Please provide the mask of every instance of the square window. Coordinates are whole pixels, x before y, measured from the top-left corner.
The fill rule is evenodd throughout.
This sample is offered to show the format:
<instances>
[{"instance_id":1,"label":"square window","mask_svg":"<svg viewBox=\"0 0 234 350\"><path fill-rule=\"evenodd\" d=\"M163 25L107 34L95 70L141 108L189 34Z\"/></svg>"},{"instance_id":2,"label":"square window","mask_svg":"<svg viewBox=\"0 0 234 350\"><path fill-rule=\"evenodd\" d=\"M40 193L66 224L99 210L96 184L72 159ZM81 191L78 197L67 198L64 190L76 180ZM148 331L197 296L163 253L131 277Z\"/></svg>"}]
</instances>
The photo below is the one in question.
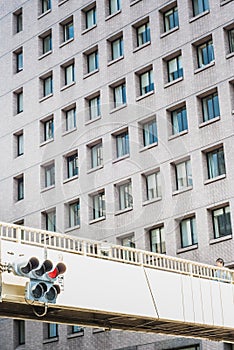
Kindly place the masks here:
<instances>
[{"instance_id":1,"label":"square window","mask_svg":"<svg viewBox=\"0 0 234 350\"><path fill-rule=\"evenodd\" d=\"M54 121L53 117L49 117L44 120L41 121L41 134L42 136L41 141L43 142L51 140L53 140L54 136Z\"/></svg>"},{"instance_id":2,"label":"square window","mask_svg":"<svg viewBox=\"0 0 234 350\"><path fill-rule=\"evenodd\" d=\"M60 22L61 30L61 41L62 43L66 43L68 41L73 39L74 37L74 27L73 18L71 17L65 21L61 23Z\"/></svg>"},{"instance_id":3,"label":"square window","mask_svg":"<svg viewBox=\"0 0 234 350\"><path fill-rule=\"evenodd\" d=\"M15 92L14 91L15 107L15 113L18 114L23 112L23 89L21 89L19 90Z\"/></svg>"},{"instance_id":4,"label":"square window","mask_svg":"<svg viewBox=\"0 0 234 350\"><path fill-rule=\"evenodd\" d=\"M119 240L122 241L120 242L123 247L135 248L135 241L134 234L133 234L126 236ZM129 251L124 252L126 253L125 258L127 258L128 252Z\"/></svg>"},{"instance_id":5,"label":"square window","mask_svg":"<svg viewBox=\"0 0 234 350\"><path fill-rule=\"evenodd\" d=\"M50 210L47 212L42 213L43 217L43 221L42 225L46 228L44 229L52 232L56 232L56 210L54 209L52 210Z\"/></svg>"},{"instance_id":6,"label":"square window","mask_svg":"<svg viewBox=\"0 0 234 350\"><path fill-rule=\"evenodd\" d=\"M183 77L182 59L182 56L180 55L168 61L167 62L168 78L168 82L171 82L181 77Z\"/></svg>"},{"instance_id":7,"label":"square window","mask_svg":"<svg viewBox=\"0 0 234 350\"><path fill-rule=\"evenodd\" d=\"M160 172L158 171L155 172L150 174L145 175L146 193L146 199L148 200L152 200L156 198L160 198L161 196L161 179Z\"/></svg>"},{"instance_id":8,"label":"square window","mask_svg":"<svg viewBox=\"0 0 234 350\"><path fill-rule=\"evenodd\" d=\"M139 75L140 85L140 96L143 96L148 93L152 91L154 91L153 71L152 69L150 70L145 72Z\"/></svg>"},{"instance_id":9,"label":"square window","mask_svg":"<svg viewBox=\"0 0 234 350\"><path fill-rule=\"evenodd\" d=\"M72 154L65 157L66 163L67 174L66 178L68 179L78 175L78 153L76 152Z\"/></svg>"},{"instance_id":10,"label":"square window","mask_svg":"<svg viewBox=\"0 0 234 350\"><path fill-rule=\"evenodd\" d=\"M234 28L233 28L229 30L228 31L228 35L229 49L229 53L233 53L234 51Z\"/></svg>"},{"instance_id":11,"label":"square window","mask_svg":"<svg viewBox=\"0 0 234 350\"><path fill-rule=\"evenodd\" d=\"M195 217L190 217L192 218L183 219L185 220L180 221L180 229L181 243L181 247L183 248L188 247L194 245L198 243L197 236L195 220Z\"/></svg>"},{"instance_id":12,"label":"square window","mask_svg":"<svg viewBox=\"0 0 234 350\"><path fill-rule=\"evenodd\" d=\"M166 248L165 235L164 228L165 227L161 226L150 230L149 232L150 238L150 243L151 251L157 253L162 254L166 254Z\"/></svg>"},{"instance_id":13,"label":"square window","mask_svg":"<svg viewBox=\"0 0 234 350\"><path fill-rule=\"evenodd\" d=\"M82 333L83 335L84 331L84 328L80 326L76 325L72 325L74 326L71 326L71 332L70 330L71 333L69 334L73 334Z\"/></svg>"},{"instance_id":14,"label":"square window","mask_svg":"<svg viewBox=\"0 0 234 350\"><path fill-rule=\"evenodd\" d=\"M87 98L86 101L88 105L88 120L93 120L99 117L100 117L101 113L100 100L100 95L98 95L96 96L91 98Z\"/></svg>"},{"instance_id":15,"label":"square window","mask_svg":"<svg viewBox=\"0 0 234 350\"><path fill-rule=\"evenodd\" d=\"M118 194L118 209L121 210L122 210L134 207L133 206L132 188L131 181L129 181L125 183L120 185L116 185L117 190Z\"/></svg>"},{"instance_id":16,"label":"square window","mask_svg":"<svg viewBox=\"0 0 234 350\"><path fill-rule=\"evenodd\" d=\"M72 130L76 128L76 107L74 107L67 110L64 110L65 122L65 131L67 131Z\"/></svg>"},{"instance_id":17,"label":"square window","mask_svg":"<svg viewBox=\"0 0 234 350\"><path fill-rule=\"evenodd\" d=\"M87 55L87 73L90 73L94 71L98 70L99 66L98 54L98 50L95 51Z\"/></svg>"},{"instance_id":18,"label":"square window","mask_svg":"<svg viewBox=\"0 0 234 350\"><path fill-rule=\"evenodd\" d=\"M76 201L69 204L69 228L70 228L81 225L80 224L80 204L79 200Z\"/></svg>"},{"instance_id":19,"label":"square window","mask_svg":"<svg viewBox=\"0 0 234 350\"><path fill-rule=\"evenodd\" d=\"M23 131L21 131L15 134L14 135L16 143L16 153L15 151L16 157L18 157L24 154L24 136Z\"/></svg>"},{"instance_id":20,"label":"square window","mask_svg":"<svg viewBox=\"0 0 234 350\"><path fill-rule=\"evenodd\" d=\"M121 10L121 0L108 0L109 2L109 15L111 15Z\"/></svg>"},{"instance_id":21,"label":"square window","mask_svg":"<svg viewBox=\"0 0 234 350\"><path fill-rule=\"evenodd\" d=\"M51 0L40 0L41 4L41 14L42 14L50 10L51 8Z\"/></svg>"},{"instance_id":22,"label":"square window","mask_svg":"<svg viewBox=\"0 0 234 350\"><path fill-rule=\"evenodd\" d=\"M174 135L178 134L186 130L188 130L187 113L186 106L184 106L182 107L177 109L170 112L171 116L172 134L173 135Z\"/></svg>"},{"instance_id":23,"label":"square window","mask_svg":"<svg viewBox=\"0 0 234 350\"><path fill-rule=\"evenodd\" d=\"M129 136L128 131L125 131L119 134L115 135L116 141L116 152L117 158L124 157L122 156L129 155Z\"/></svg>"},{"instance_id":24,"label":"square window","mask_svg":"<svg viewBox=\"0 0 234 350\"><path fill-rule=\"evenodd\" d=\"M124 82L119 85L113 87L113 94L114 104L114 108L117 108L121 106L126 104L126 87L125 82Z\"/></svg>"},{"instance_id":25,"label":"square window","mask_svg":"<svg viewBox=\"0 0 234 350\"><path fill-rule=\"evenodd\" d=\"M21 46L21 48L14 52L15 68L15 72L17 73L23 70L23 49Z\"/></svg>"},{"instance_id":26,"label":"square window","mask_svg":"<svg viewBox=\"0 0 234 350\"><path fill-rule=\"evenodd\" d=\"M231 235L232 233L231 220L230 206L227 206L213 210L212 211L213 228L214 232L214 238L219 238L227 235Z\"/></svg>"},{"instance_id":27,"label":"square window","mask_svg":"<svg viewBox=\"0 0 234 350\"><path fill-rule=\"evenodd\" d=\"M104 217L105 217L105 192L104 190L95 195L91 195L92 199L92 218L93 220L98 219Z\"/></svg>"},{"instance_id":28,"label":"square window","mask_svg":"<svg viewBox=\"0 0 234 350\"><path fill-rule=\"evenodd\" d=\"M226 173L225 160L224 155L224 151L223 147L219 147L219 148L213 150L206 153L207 164L208 172L208 179L212 179L219 176L227 174Z\"/></svg>"},{"instance_id":29,"label":"square window","mask_svg":"<svg viewBox=\"0 0 234 350\"><path fill-rule=\"evenodd\" d=\"M202 98L201 101L202 105L202 109L203 121L205 122L212 119L220 116L219 100L217 91L216 92Z\"/></svg>"},{"instance_id":30,"label":"square window","mask_svg":"<svg viewBox=\"0 0 234 350\"><path fill-rule=\"evenodd\" d=\"M96 3L95 6L90 9L89 8L86 12L85 10L85 29L89 29L96 25Z\"/></svg>"},{"instance_id":31,"label":"square window","mask_svg":"<svg viewBox=\"0 0 234 350\"><path fill-rule=\"evenodd\" d=\"M23 15L22 8L18 9L15 13L14 11L13 17L14 15L13 19L14 29L13 27L14 33L18 33L22 31L23 29Z\"/></svg>"},{"instance_id":32,"label":"square window","mask_svg":"<svg viewBox=\"0 0 234 350\"><path fill-rule=\"evenodd\" d=\"M122 36L112 41L111 42L111 60L115 60L121 57L123 57L124 53L123 41L123 37Z\"/></svg>"},{"instance_id":33,"label":"square window","mask_svg":"<svg viewBox=\"0 0 234 350\"><path fill-rule=\"evenodd\" d=\"M209 10L209 1L207 0L192 0L193 10L193 16L196 16L206 11L207 10Z\"/></svg>"},{"instance_id":34,"label":"square window","mask_svg":"<svg viewBox=\"0 0 234 350\"><path fill-rule=\"evenodd\" d=\"M197 46L198 67L199 68L205 67L207 65L214 61L214 52L213 43L212 39L202 44Z\"/></svg>"},{"instance_id":35,"label":"square window","mask_svg":"<svg viewBox=\"0 0 234 350\"><path fill-rule=\"evenodd\" d=\"M16 187L16 197L15 195L16 201L20 201L20 200L24 199L24 175L22 174L14 178L15 183Z\"/></svg>"},{"instance_id":36,"label":"square window","mask_svg":"<svg viewBox=\"0 0 234 350\"><path fill-rule=\"evenodd\" d=\"M74 81L75 83L75 75L74 62L71 62L73 63L67 65L63 67L64 75L64 82L65 86L72 84Z\"/></svg>"},{"instance_id":37,"label":"square window","mask_svg":"<svg viewBox=\"0 0 234 350\"><path fill-rule=\"evenodd\" d=\"M188 160L175 164L176 180L176 188L177 190L181 190L185 188L189 187L193 185L192 176L191 161L189 160Z\"/></svg>"},{"instance_id":38,"label":"square window","mask_svg":"<svg viewBox=\"0 0 234 350\"><path fill-rule=\"evenodd\" d=\"M41 47L40 54L44 54L43 55L47 53L52 51L52 32L50 31L45 34L39 37Z\"/></svg>"},{"instance_id":39,"label":"square window","mask_svg":"<svg viewBox=\"0 0 234 350\"><path fill-rule=\"evenodd\" d=\"M42 166L43 173L42 175L42 179L44 188L50 187L55 185L55 166L54 162L47 165Z\"/></svg>"},{"instance_id":40,"label":"square window","mask_svg":"<svg viewBox=\"0 0 234 350\"><path fill-rule=\"evenodd\" d=\"M14 320L14 325L15 323L16 327L14 327L16 333L17 345L17 346L25 344L25 321L23 320Z\"/></svg>"},{"instance_id":41,"label":"square window","mask_svg":"<svg viewBox=\"0 0 234 350\"><path fill-rule=\"evenodd\" d=\"M54 323L51 323L47 324L48 329L47 327L48 334L47 335L48 339L49 339L53 338L58 337L58 325Z\"/></svg>"},{"instance_id":42,"label":"square window","mask_svg":"<svg viewBox=\"0 0 234 350\"><path fill-rule=\"evenodd\" d=\"M143 142L144 147L151 145L158 142L157 131L157 126L155 118L154 120L151 120L142 124Z\"/></svg>"},{"instance_id":43,"label":"square window","mask_svg":"<svg viewBox=\"0 0 234 350\"><path fill-rule=\"evenodd\" d=\"M137 43L137 47L139 47L145 44L150 42L151 40L150 31L150 27L149 22L143 24L138 27L136 27Z\"/></svg>"},{"instance_id":44,"label":"square window","mask_svg":"<svg viewBox=\"0 0 234 350\"><path fill-rule=\"evenodd\" d=\"M91 167L92 169L103 165L103 148L102 141L99 141L98 143L90 147L91 155Z\"/></svg>"},{"instance_id":45,"label":"square window","mask_svg":"<svg viewBox=\"0 0 234 350\"><path fill-rule=\"evenodd\" d=\"M51 72L46 75L47 76L41 77L40 78L42 90L42 97L46 97L52 95L53 93L53 77L52 72Z\"/></svg>"},{"instance_id":46,"label":"square window","mask_svg":"<svg viewBox=\"0 0 234 350\"><path fill-rule=\"evenodd\" d=\"M174 7L170 9L163 13L164 23L164 32L166 32L172 30L174 28L178 27L179 25L178 11L178 7L176 6L174 6Z\"/></svg>"}]
</instances>

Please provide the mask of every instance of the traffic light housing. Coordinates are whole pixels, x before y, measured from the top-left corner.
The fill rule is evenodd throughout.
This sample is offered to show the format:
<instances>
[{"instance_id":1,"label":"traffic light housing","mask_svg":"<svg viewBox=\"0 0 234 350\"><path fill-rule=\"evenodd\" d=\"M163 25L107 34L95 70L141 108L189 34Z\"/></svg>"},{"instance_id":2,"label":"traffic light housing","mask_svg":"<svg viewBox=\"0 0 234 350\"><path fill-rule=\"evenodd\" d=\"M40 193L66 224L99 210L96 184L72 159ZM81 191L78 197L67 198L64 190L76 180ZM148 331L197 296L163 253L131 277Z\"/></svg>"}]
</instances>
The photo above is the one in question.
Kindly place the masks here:
<instances>
[{"instance_id":1,"label":"traffic light housing","mask_svg":"<svg viewBox=\"0 0 234 350\"><path fill-rule=\"evenodd\" d=\"M35 257L32 257L26 261L13 263L12 267L15 274L21 276L29 278L29 282L26 283L25 292L25 300L37 301L43 303L56 303L57 296L60 292L60 287L57 280L57 277L62 274L66 271L66 267L64 263L60 262L54 267L52 262L47 259L40 264L39 260Z\"/></svg>"}]
</instances>

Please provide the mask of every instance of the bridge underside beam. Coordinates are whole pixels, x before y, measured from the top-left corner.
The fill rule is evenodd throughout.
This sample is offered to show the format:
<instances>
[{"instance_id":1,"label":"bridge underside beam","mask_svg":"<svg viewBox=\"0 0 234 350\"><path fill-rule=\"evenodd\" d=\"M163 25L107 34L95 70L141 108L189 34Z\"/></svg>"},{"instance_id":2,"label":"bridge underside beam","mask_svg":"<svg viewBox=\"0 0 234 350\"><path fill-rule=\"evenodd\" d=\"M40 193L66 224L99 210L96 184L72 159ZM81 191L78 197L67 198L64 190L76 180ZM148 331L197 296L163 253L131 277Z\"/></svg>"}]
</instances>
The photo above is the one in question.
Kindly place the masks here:
<instances>
[{"instance_id":1,"label":"bridge underside beam","mask_svg":"<svg viewBox=\"0 0 234 350\"><path fill-rule=\"evenodd\" d=\"M5 301L0 302L0 318L9 318L29 320L56 323L96 327L100 327L107 330L116 329L139 332L157 333L196 338L204 338L215 341L221 341L234 342L234 332L232 328L216 327L210 327L192 324L188 324L172 321L167 321L160 319L141 318L123 315L113 315L97 312L92 312L83 310L49 307L45 315L40 317L37 315L43 315L45 308L40 306L36 306Z\"/></svg>"}]
</instances>

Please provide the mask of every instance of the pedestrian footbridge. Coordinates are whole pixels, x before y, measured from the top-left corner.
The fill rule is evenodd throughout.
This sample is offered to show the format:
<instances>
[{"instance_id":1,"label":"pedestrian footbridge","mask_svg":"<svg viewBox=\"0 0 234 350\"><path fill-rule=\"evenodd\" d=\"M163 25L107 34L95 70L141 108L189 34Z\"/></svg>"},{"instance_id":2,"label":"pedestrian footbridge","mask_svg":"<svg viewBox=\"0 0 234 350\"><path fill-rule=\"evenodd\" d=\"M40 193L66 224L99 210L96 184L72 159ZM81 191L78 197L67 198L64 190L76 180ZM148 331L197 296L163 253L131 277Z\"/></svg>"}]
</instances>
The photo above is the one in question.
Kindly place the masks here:
<instances>
[{"instance_id":1,"label":"pedestrian footbridge","mask_svg":"<svg viewBox=\"0 0 234 350\"><path fill-rule=\"evenodd\" d=\"M166 334L202 338L219 341L234 342L234 271L229 270L141 250L100 242L80 238L11 224L0 223L0 252L1 256L0 305L0 317L6 317L31 320L115 329ZM27 259L33 256L41 260L62 261L66 266L66 271L59 281L61 291L55 304L43 304L37 301L28 301L25 297L25 286L28 278L14 275L9 267L18 259Z\"/></svg>"}]
</instances>

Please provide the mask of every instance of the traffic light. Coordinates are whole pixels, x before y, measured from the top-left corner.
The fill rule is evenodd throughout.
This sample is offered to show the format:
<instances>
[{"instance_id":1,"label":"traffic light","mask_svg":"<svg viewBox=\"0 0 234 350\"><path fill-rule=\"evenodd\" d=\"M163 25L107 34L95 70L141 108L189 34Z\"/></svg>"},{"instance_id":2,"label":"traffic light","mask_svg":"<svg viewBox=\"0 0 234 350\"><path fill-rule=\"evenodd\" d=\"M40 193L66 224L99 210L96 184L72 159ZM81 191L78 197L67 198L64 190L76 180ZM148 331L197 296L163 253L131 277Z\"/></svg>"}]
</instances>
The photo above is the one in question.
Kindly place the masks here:
<instances>
[{"instance_id":1,"label":"traffic light","mask_svg":"<svg viewBox=\"0 0 234 350\"><path fill-rule=\"evenodd\" d=\"M45 303L56 303L57 296L60 292L60 287L57 282L57 277L62 274L66 271L66 267L64 263L60 262L53 268L53 264L50 260L46 260L40 264L39 260L35 257L31 257L28 261L12 263L13 271L16 275L27 277L31 280L26 283L25 294L25 299Z\"/></svg>"}]
</instances>

